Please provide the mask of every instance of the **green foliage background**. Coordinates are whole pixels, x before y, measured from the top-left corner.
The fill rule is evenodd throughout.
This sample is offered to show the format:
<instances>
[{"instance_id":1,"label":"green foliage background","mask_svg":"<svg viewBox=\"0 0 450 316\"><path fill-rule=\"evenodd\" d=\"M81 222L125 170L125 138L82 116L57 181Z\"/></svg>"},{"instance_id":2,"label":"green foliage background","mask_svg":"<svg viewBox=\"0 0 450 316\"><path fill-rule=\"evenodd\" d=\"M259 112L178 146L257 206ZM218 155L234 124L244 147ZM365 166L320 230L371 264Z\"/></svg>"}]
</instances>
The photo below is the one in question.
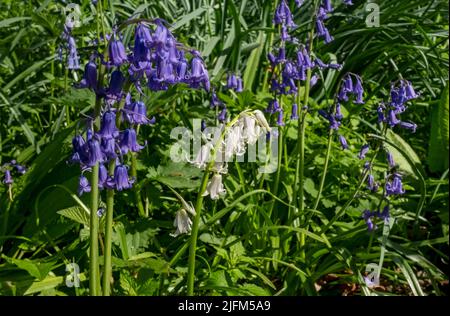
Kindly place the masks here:
<instances>
[{"instance_id":1,"label":"green foliage background","mask_svg":"<svg viewBox=\"0 0 450 316\"><path fill-rule=\"evenodd\" d=\"M319 44L315 51L321 59L345 64L341 72L330 70L313 90L309 106L314 110L326 107L343 73L350 71L361 75L365 83L367 104L363 106L346 106L343 133L350 143L350 151L343 152L334 144L322 200L311 226L305 249L295 248L296 232L286 218L294 180L292 158L287 156L282 169L279 199L272 214L266 213L273 200L269 192L273 178L268 174L264 187L260 188L255 166L243 167L243 182L233 166L225 181L227 194L222 200L206 202L197 257L197 293L213 295L411 295L446 295L448 291L448 165L449 146L448 47L448 3L444 1L380 0L380 28L366 28L365 1L354 0L355 6L347 7L335 0L336 10L327 23L336 41L326 46ZM78 120L93 106L93 93L71 87L82 76L82 71L69 72L55 59L65 18L63 1L18 1L2 0L0 8L0 165L14 158L31 168L24 176L15 179L13 203L9 202L5 186L0 186L0 295L85 295L87 291L86 273L88 266L88 221L79 205L88 203L85 195L78 203L75 199L79 173L78 167L66 165ZM169 158L170 130L177 126L190 126L193 118L207 118L212 125L215 117L206 94L176 87L164 93L146 93L145 103L158 122L155 127L144 127L139 135L150 143L140 155L137 189L141 192L148 218L139 218L133 191L120 193L117 201L113 243L114 295L182 295L185 290L187 236L169 237L178 203L167 185L183 192L185 200L194 200L199 184L200 171L190 166L172 163ZM246 91L235 98L220 94L233 115L247 108L264 109L270 98L267 79L268 63L266 57L269 47L279 39L271 21L275 6L275 1L211 0L105 1L107 29L131 16L160 17L167 20L180 41L201 51L206 60L212 81L222 85L227 71L237 71L243 74ZM422 96L405 113L404 119L418 123L416 134L398 129L389 135L389 143L405 179L407 194L396 200L392 214L395 222L388 237L380 227L372 236L360 217L362 210L376 208L380 198L362 191L336 225L324 236L315 235L352 195L362 165L355 155L368 136L377 132L375 104L388 97L390 84L400 76L411 81ZM311 204L317 193L327 142L327 126L314 111L308 118L306 145L306 205ZM89 40L95 37L95 7L85 0L73 2L81 4L81 27L73 29L83 64L89 59ZM381 288L369 290L362 280L367 262L379 262L383 262ZM67 288L64 282L68 262L78 262L81 272L81 288ZM296 23L301 26L310 22L310 3L306 0L304 6L294 11ZM296 123L288 123L287 146L292 152L296 138ZM374 168L380 175L387 166L384 157L377 159ZM129 43L132 27L123 34ZM296 35L302 39L304 28L300 27ZM298 255L305 250L305 260Z\"/></svg>"}]
</instances>

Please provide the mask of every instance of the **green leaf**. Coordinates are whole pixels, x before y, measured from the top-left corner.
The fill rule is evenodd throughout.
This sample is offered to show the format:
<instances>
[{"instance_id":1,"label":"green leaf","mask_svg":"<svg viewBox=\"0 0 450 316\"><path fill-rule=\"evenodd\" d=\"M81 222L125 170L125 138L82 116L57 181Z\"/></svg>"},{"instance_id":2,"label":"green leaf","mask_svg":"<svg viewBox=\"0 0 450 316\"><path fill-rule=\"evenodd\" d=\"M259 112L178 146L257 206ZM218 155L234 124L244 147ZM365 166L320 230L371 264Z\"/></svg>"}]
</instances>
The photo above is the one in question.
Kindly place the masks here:
<instances>
[{"instance_id":1,"label":"green leaf","mask_svg":"<svg viewBox=\"0 0 450 316\"><path fill-rule=\"evenodd\" d=\"M438 106L433 106L432 112L431 129L428 151L428 162L431 172L442 172L449 167L449 94L449 84L447 80L446 86L443 90L440 102L439 102Z\"/></svg>"},{"instance_id":2,"label":"green leaf","mask_svg":"<svg viewBox=\"0 0 450 316\"><path fill-rule=\"evenodd\" d=\"M63 216L81 224L83 224L88 227L90 222L90 217L88 213L85 210L78 206L73 206L75 207L71 207L61 210L57 211L57 213Z\"/></svg>"},{"instance_id":3,"label":"green leaf","mask_svg":"<svg viewBox=\"0 0 450 316\"><path fill-rule=\"evenodd\" d=\"M264 44L266 40L266 36L264 32L260 31L257 40L257 44L258 44L257 48L252 51L248 60L243 77L243 81L247 89L252 90L253 84L262 53L264 48Z\"/></svg>"},{"instance_id":4,"label":"green leaf","mask_svg":"<svg viewBox=\"0 0 450 316\"><path fill-rule=\"evenodd\" d=\"M1 21L0 22L0 28L5 27L11 24L18 22L19 21L28 20L32 19L29 17L14 17L12 18L4 19Z\"/></svg>"},{"instance_id":5,"label":"green leaf","mask_svg":"<svg viewBox=\"0 0 450 316\"><path fill-rule=\"evenodd\" d=\"M397 134L392 131L389 128L387 133L386 138L400 149L400 151L394 146L388 143L385 143L386 148L393 156L395 163L399 165L399 170L409 175L415 176L414 166L412 166L410 162L404 156L401 152L402 151L408 156L413 164L417 167L421 166L421 162L419 157L407 142Z\"/></svg>"},{"instance_id":6,"label":"green leaf","mask_svg":"<svg viewBox=\"0 0 450 316\"><path fill-rule=\"evenodd\" d=\"M26 271L32 276L39 280L43 280L48 274L54 266L54 262L44 262L34 261L27 259L20 259L10 258L2 254L2 258L21 269Z\"/></svg>"}]
</instances>

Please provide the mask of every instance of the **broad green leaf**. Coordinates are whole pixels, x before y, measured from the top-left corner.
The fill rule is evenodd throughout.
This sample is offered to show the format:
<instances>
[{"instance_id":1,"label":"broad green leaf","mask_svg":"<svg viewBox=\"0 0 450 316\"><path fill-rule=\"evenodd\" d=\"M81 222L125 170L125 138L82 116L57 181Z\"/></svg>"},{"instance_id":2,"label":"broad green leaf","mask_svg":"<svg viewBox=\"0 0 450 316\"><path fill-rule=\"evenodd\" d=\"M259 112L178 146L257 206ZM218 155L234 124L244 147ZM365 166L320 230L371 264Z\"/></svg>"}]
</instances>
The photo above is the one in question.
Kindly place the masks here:
<instances>
[{"instance_id":1,"label":"broad green leaf","mask_svg":"<svg viewBox=\"0 0 450 316\"><path fill-rule=\"evenodd\" d=\"M89 227L90 221L90 217L88 213L85 210L78 206L73 206L75 207L70 207L56 212L59 214L81 224L83 224L87 227Z\"/></svg>"},{"instance_id":2,"label":"broad green leaf","mask_svg":"<svg viewBox=\"0 0 450 316\"><path fill-rule=\"evenodd\" d=\"M431 171L436 172L442 172L448 168L449 156L449 84L447 80L447 85L443 90L440 102L435 107L434 105L432 110L431 131L428 150L428 163Z\"/></svg>"}]
</instances>

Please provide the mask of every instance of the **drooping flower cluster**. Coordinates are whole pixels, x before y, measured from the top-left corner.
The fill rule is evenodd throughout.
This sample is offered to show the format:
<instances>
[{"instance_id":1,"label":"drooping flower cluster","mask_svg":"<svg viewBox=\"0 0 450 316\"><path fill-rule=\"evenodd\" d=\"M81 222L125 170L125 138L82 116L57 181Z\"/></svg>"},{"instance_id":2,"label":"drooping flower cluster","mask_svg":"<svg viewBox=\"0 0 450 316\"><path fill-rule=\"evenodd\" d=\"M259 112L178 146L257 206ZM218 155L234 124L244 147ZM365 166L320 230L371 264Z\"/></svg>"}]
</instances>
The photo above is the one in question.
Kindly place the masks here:
<instances>
[{"instance_id":1,"label":"drooping flower cluster","mask_svg":"<svg viewBox=\"0 0 450 316\"><path fill-rule=\"evenodd\" d=\"M12 176L12 172L14 172L14 171L20 175L21 175L25 174L27 170L24 166L20 164L15 160L12 160L8 163L6 163L1 166L1 171L3 171L4 175L3 180L2 182L9 187L12 186L12 185L14 181Z\"/></svg>"},{"instance_id":2,"label":"drooping flower cluster","mask_svg":"<svg viewBox=\"0 0 450 316\"><path fill-rule=\"evenodd\" d=\"M414 133L417 127L416 123L401 121L397 116L402 113L407 109L406 102L417 98L420 96L415 91L410 81L404 80L400 80L397 85L396 83L391 85L390 100L387 106L384 104L380 104L377 109L378 117L379 122L387 123L391 129L397 125L403 128L411 130Z\"/></svg>"},{"instance_id":3,"label":"drooping flower cluster","mask_svg":"<svg viewBox=\"0 0 450 316\"><path fill-rule=\"evenodd\" d=\"M64 43L63 47L66 49L67 53L67 68L70 69L79 69L80 67L80 63L79 65L80 59L77 50L76 42L74 37L71 35L72 29L69 25L65 24L64 27L63 33L62 33L61 37L64 41ZM62 60L62 47L60 47L59 50L59 59Z\"/></svg>"},{"instance_id":4,"label":"drooping flower cluster","mask_svg":"<svg viewBox=\"0 0 450 316\"><path fill-rule=\"evenodd\" d=\"M341 107L341 102L345 102L349 101L348 93L355 96L353 103L358 104L364 104L363 97L364 91L362 85L362 79L358 75L350 73L346 73L343 77L339 91L336 97L337 100L334 106L330 106L326 111L321 109L317 112L329 122L329 128L333 130L338 131L344 117ZM342 149L345 150L349 148L348 143L346 139L342 134L338 134L338 139ZM363 147L359 155L359 159L364 159L365 155L368 150L368 144L366 149ZM352 76L355 80L353 82Z\"/></svg>"},{"instance_id":5,"label":"drooping flower cluster","mask_svg":"<svg viewBox=\"0 0 450 316\"><path fill-rule=\"evenodd\" d=\"M207 142L202 145L194 160L190 161L194 165L199 168L204 169L209 165L212 159L214 159L214 164L211 169L214 173L207 185L206 191L204 192L204 196L209 195L211 199L215 200L220 198L226 191L222 182L222 175L227 173L227 163L231 161L234 156L241 156L245 154L247 145L254 145L261 136L271 131L271 129L263 113L258 110L250 112L242 112L237 120L233 121L231 126L223 124L219 130L224 134L223 139L215 137L207 138Z\"/></svg>"},{"instance_id":6,"label":"drooping flower cluster","mask_svg":"<svg viewBox=\"0 0 450 316\"><path fill-rule=\"evenodd\" d=\"M229 73L227 77L227 81L226 88L232 90L233 90L238 93L239 93L243 91L243 81L241 77L240 76L233 73Z\"/></svg>"},{"instance_id":7,"label":"drooping flower cluster","mask_svg":"<svg viewBox=\"0 0 450 316\"><path fill-rule=\"evenodd\" d=\"M80 134L75 136L72 141L73 149L73 153L70 162L80 164L83 173L99 162L99 181L98 185L100 189L115 189L119 191L131 188L134 180L128 176L128 167L122 163L120 158L129 152L138 152L145 147L137 142L137 135L134 126L153 123L145 115L145 106L141 101L131 102L131 96L127 96L127 103L121 114L121 120L129 123L129 127L120 132L116 125L116 111L109 109L102 114L101 121L100 130L94 133L90 126L86 132L86 137ZM82 174L79 180L79 184L78 195L91 191L91 186L87 178ZM113 175L108 175L107 169L104 164L112 160L116 160L116 165Z\"/></svg>"},{"instance_id":8,"label":"drooping flower cluster","mask_svg":"<svg viewBox=\"0 0 450 316\"><path fill-rule=\"evenodd\" d=\"M176 192L172 188L172 190L176 195L180 201L182 206L177 212L173 224L174 227L176 227L176 231L169 236L176 237L182 234L189 234L191 230L192 225L192 221L188 214L195 216L196 214L195 210L191 202L187 202Z\"/></svg>"},{"instance_id":9,"label":"drooping flower cluster","mask_svg":"<svg viewBox=\"0 0 450 316\"><path fill-rule=\"evenodd\" d=\"M105 36L108 41L108 56L106 61L102 55L95 52L85 67L83 78L78 87L92 89L100 97L104 97L109 106L124 98L123 88L126 81L133 83L137 90L141 93L143 84L153 91L167 90L170 86L182 83L196 89L202 88L210 92L210 85L209 76L203 60L197 50L187 48L178 42L174 36L166 26L166 22L161 19L155 19L151 21L138 23L135 28L134 43L129 53L123 43L119 32L115 30L112 35ZM117 67L110 75L109 85L102 89L97 89L97 65L94 60L98 55L108 68ZM122 72L122 66L126 66L126 73ZM154 25L152 29L149 24ZM187 52L190 56L188 60Z\"/></svg>"},{"instance_id":10,"label":"drooping flower cluster","mask_svg":"<svg viewBox=\"0 0 450 316\"><path fill-rule=\"evenodd\" d=\"M86 65L82 80L76 87L90 89L96 93L98 99L103 100L105 105L101 117L101 122L99 131L94 131L93 122L89 122L85 135L81 134L77 135L73 138L73 154L70 160L73 163L79 163L82 171L79 181L78 195L91 191L91 185L83 173L99 163L99 189L114 189L119 191L131 188L134 181L128 174L128 168L123 161L123 156L130 152L139 152L146 146L138 143L137 137L136 126L154 124L155 118L148 119L146 105L141 101L133 101L130 93L123 89L127 83L132 83L141 95L143 83L152 91L167 90L170 86L181 83L186 84L192 88L202 88L209 92L210 88L209 76L200 54L195 50L187 48L180 44L166 26L166 22L160 19L138 22L135 28L133 47L129 51L122 41L119 31L116 27L111 35L106 35L108 53L106 57L95 51ZM97 59L102 61L109 73L106 78L99 78ZM111 161L116 161L116 165L113 173L109 175L105 164ZM109 78L107 87L99 87L98 81ZM119 122L126 125L120 132L116 124ZM122 101L123 108L118 106L112 107Z\"/></svg>"},{"instance_id":11,"label":"drooping flower cluster","mask_svg":"<svg viewBox=\"0 0 450 316\"><path fill-rule=\"evenodd\" d=\"M283 127L284 111L283 106L279 106L279 100L281 95L292 95L294 98L299 92L297 88L307 80L307 72L309 71L328 69L341 69L341 65L334 63L325 63L317 57L312 58L314 54L309 50L309 45L300 44L297 39L291 36L289 32L296 28L291 11L286 0L282 0L278 6L275 12L273 21L274 25L279 26L280 32L280 40L278 48L274 48L273 52L268 52L268 58L272 71L272 76L270 80L271 90L275 95L274 99L270 101L266 111L272 115L277 114L277 124ZM319 9L318 14L321 18L317 20L322 32L325 32L323 21L325 17L323 14L328 6L325 2ZM293 102L292 105L290 119L295 120L299 118L299 108L297 103ZM312 73L309 84L313 87L319 79L318 74ZM294 57L287 56L287 45L293 45ZM304 1L296 1L297 8L302 5Z\"/></svg>"},{"instance_id":12,"label":"drooping flower cluster","mask_svg":"<svg viewBox=\"0 0 450 316\"><path fill-rule=\"evenodd\" d=\"M367 226L369 231L373 231L373 230L377 229L377 226L373 221L374 218L378 218L387 221L389 220L390 216L389 206L385 206L382 212L378 211L374 211L366 210L363 213L362 217L366 223Z\"/></svg>"},{"instance_id":13,"label":"drooping flower cluster","mask_svg":"<svg viewBox=\"0 0 450 316\"><path fill-rule=\"evenodd\" d=\"M354 96L353 104L364 104L363 98L364 90L362 85L362 81L361 77L355 74L349 73L344 76L342 85L338 95L338 100L341 102L345 102L349 100L348 93ZM354 77L354 82L352 78L352 77Z\"/></svg>"}]
</instances>

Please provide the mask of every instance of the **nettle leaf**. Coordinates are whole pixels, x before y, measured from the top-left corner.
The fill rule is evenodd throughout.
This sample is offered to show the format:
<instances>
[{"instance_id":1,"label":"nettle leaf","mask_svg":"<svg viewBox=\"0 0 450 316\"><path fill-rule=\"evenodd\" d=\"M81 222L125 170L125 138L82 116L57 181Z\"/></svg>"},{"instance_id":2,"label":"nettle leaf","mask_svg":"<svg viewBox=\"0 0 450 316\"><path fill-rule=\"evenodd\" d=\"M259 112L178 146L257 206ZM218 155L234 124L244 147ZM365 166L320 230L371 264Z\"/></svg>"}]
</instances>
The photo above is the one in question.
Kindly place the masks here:
<instances>
[{"instance_id":1,"label":"nettle leaf","mask_svg":"<svg viewBox=\"0 0 450 316\"><path fill-rule=\"evenodd\" d=\"M317 188L316 190L315 185L312 179L308 178L306 178L304 182L304 188L307 193L314 197L316 197L318 193Z\"/></svg>"},{"instance_id":2,"label":"nettle leaf","mask_svg":"<svg viewBox=\"0 0 450 316\"><path fill-rule=\"evenodd\" d=\"M248 283L241 285L239 288L247 293L249 294L247 295L262 296L270 296L271 294L269 291L254 284L251 284Z\"/></svg>"},{"instance_id":3,"label":"nettle leaf","mask_svg":"<svg viewBox=\"0 0 450 316\"><path fill-rule=\"evenodd\" d=\"M229 276L226 271L222 270L220 270L212 272L209 278L206 283L205 287L210 288L225 288L230 286L231 281Z\"/></svg>"},{"instance_id":4,"label":"nettle leaf","mask_svg":"<svg viewBox=\"0 0 450 316\"><path fill-rule=\"evenodd\" d=\"M137 283L136 279L131 276L128 271L124 270L120 273L120 281L119 279L120 286L125 294L129 296L136 296L138 295L139 287Z\"/></svg>"},{"instance_id":5,"label":"nettle leaf","mask_svg":"<svg viewBox=\"0 0 450 316\"><path fill-rule=\"evenodd\" d=\"M177 163L171 162L165 166L159 166L156 171L156 175L154 170L150 170L149 174L147 176L173 188L197 188L199 185L199 180L202 175L202 171L196 167L183 163Z\"/></svg>"},{"instance_id":6,"label":"nettle leaf","mask_svg":"<svg viewBox=\"0 0 450 316\"><path fill-rule=\"evenodd\" d=\"M15 265L19 268L28 272L32 276L39 280L44 280L49 273L53 268L55 264L54 262L47 262L33 261L29 259L20 259L10 258L4 255L1 257L10 263Z\"/></svg>"},{"instance_id":7,"label":"nettle leaf","mask_svg":"<svg viewBox=\"0 0 450 316\"><path fill-rule=\"evenodd\" d=\"M89 215L85 210L78 206L73 206L75 207L71 207L61 210L57 211L57 213L78 223L83 224L87 227L89 227L90 219Z\"/></svg>"}]
</instances>

